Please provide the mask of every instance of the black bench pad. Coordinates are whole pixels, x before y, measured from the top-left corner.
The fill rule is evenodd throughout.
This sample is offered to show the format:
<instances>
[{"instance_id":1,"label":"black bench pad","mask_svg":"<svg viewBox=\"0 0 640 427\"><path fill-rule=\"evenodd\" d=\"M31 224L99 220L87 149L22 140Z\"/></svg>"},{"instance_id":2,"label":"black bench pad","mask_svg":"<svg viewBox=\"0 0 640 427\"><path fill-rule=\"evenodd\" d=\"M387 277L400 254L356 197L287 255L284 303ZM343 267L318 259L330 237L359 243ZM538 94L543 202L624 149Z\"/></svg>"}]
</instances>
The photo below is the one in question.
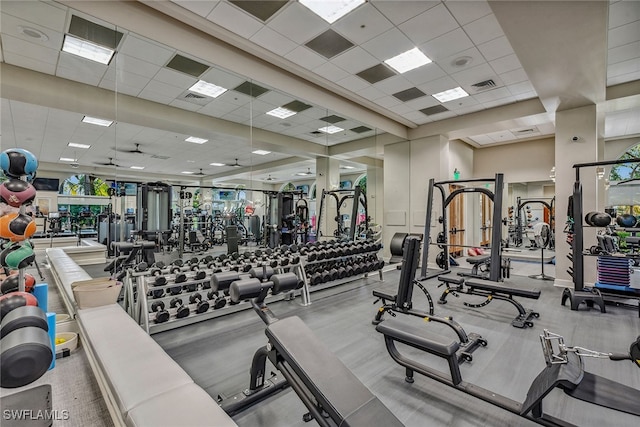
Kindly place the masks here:
<instances>
[{"instance_id":1,"label":"black bench pad","mask_svg":"<svg viewBox=\"0 0 640 427\"><path fill-rule=\"evenodd\" d=\"M483 255L472 256L467 258L465 260L471 264L480 264L486 262L490 259L490 254L485 254Z\"/></svg>"},{"instance_id":2,"label":"black bench pad","mask_svg":"<svg viewBox=\"0 0 640 427\"><path fill-rule=\"evenodd\" d=\"M300 318L294 316L282 319L269 325L265 332L271 343L284 360L301 379L310 391L339 426L358 426L369 427L373 425L390 426L404 426L360 381L316 336Z\"/></svg>"},{"instance_id":3,"label":"black bench pad","mask_svg":"<svg viewBox=\"0 0 640 427\"><path fill-rule=\"evenodd\" d=\"M460 285L464 284L464 278L458 277L451 275L441 275L443 276L438 276L437 279L442 282L455 284L456 285Z\"/></svg>"},{"instance_id":4,"label":"black bench pad","mask_svg":"<svg viewBox=\"0 0 640 427\"><path fill-rule=\"evenodd\" d=\"M426 329L404 323L395 319L387 319L376 326L377 331L398 341L403 343L443 357L454 355L459 348L459 343L443 336L429 332Z\"/></svg>"},{"instance_id":5,"label":"black bench pad","mask_svg":"<svg viewBox=\"0 0 640 427\"><path fill-rule=\"evenodd\" d=\"M540 290L536 288L530 288L514 287L509 284L473 278L466 281L466 285L470 288L475 288L481 290L503 294L507 294L511 296L518 296L526 298L537 299L540 297Z\"/></svg>"},{"instance_id":6,"label":"black bench pad","mask_svg":"<svg viewBox=\"0 0 640 427\"><path fill-rule=\"evenodd\" d=\"M373 296L379 298L391 301L395 301L397 297L397 295L393 295L377 290L373 290Z\"/></svg>"}]
</instances>

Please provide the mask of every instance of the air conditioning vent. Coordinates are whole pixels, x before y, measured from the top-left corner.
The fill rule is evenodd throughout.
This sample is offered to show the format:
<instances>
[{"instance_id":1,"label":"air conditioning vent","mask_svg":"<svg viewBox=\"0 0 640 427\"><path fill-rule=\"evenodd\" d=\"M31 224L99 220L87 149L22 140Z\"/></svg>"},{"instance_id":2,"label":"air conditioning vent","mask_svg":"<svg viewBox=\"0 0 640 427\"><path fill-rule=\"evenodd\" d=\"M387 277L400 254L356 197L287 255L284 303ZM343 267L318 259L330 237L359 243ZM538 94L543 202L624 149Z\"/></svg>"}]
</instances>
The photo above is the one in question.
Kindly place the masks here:
<instances>
[{"instance_id":1,"label":"air conditioning vent","mask_svg":"<svg viewBox=\"0 0 640 427\"><path fill-rule=\"evenodd\" d=\"M491 89L496 87L496 84L494 80L490 79L483 81L470 85L478 91L481 91Z\"/></svg>"},{"instance_id":2,"label":"air conditioning vent","mask_svg":"<svg viewBox=\"0 0 640 427\"><path fill-rule=\"evenodd\" d=\"M524 134L533 133L537 131L532 128L527 128L529 129L525 129L517 130L516 133L519 134Z\"/></svg>"},{"instance_id":3,"label":"air conditioning vent","mask_svg":"<svg viewBox=\"0 0 640 427\"><path fill-rule=\"evenodd\" d=\"M159 159L164 160L166 160L170 158L171 157L159 155L152 155L151 158Z\"/></svg>"},{"instance_id":4,"label":"air conditioning vent","mask_svg":"<svg viewBox=\"0 0 640 427\"><path fill-rule=\"evenodd\" d=\"M207 97L192 93L188 93L188 94L184 96L184 98L189 99L204 99Z\"/></svg>"}]
</instances>

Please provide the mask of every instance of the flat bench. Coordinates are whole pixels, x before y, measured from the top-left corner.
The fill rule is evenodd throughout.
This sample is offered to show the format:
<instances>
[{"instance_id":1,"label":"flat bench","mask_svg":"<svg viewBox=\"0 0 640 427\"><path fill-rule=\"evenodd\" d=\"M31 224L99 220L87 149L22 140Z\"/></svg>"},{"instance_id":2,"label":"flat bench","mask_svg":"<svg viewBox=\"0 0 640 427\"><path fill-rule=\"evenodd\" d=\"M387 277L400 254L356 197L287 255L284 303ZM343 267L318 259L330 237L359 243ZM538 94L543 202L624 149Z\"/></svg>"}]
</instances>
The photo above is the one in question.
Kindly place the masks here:
<instances>
[{"instance_id":1,"label":"flat bench","mask_svg":"<svg viewBox=\"0 0 640 427\"><path fill-rule=\"evenodd\" d=\"M194 426L231 427L237 425L203 389L193 382L192 378L174 361L165 352L117 303L106 306L77 310L77 320L87 355L112 417L116 425L138 426Z\"/></svg>"},{"instance_id":2,"label":"flat bench","mask_svg":"<svg viewBox=\"0 0 640 427\"><path fill-rule=\"evenodd\" d=\"M72 283L79 281L89 280L93 278L67 254L65 249L61 248L47 248L46 255L49 262L51 272L58 288L64 304L69 314L73 319L77 311L77 307L72 290Z\"/></svg>"},{"instance_id":3,"label":"flat bench","mask_svg":"<svg viewBox=\"0 0 640 427\"><path fill-rule=\"evenodd\" d=\"M513 327L523 328L533 326L532 318L539 318L539 313L529 309L525 309L514 297L520 297L532 299L538 299L540 296L540 290L536 288L531 288L515 287L503 282L496 282L482 279L470 278L466 280L450 275L438 276L438 279L446 288L441 295L438 301L441 305L447 303L446 297L450 294L464 293L472 295L484 296L487 299L481 303L472 303L464 302L464 305L471 308L477 308L486 306L494 299L506 301L515 306L519 314L512 322Z\"/></svg>"},{"instance_id":4,"label":"flat bench","mask_svg":"<svg viewBox=\"0 0 640 427\"><path fill-rule=\"evenodd\" d=\"M376 396L371 393L349 369L323 344L300 318L294 316L279 320L269 325L265 332L271 343L283 361L279 361L276 366L283 374L293 388L302 387L307 389L338 426L404 426L401 422L396 418Z\"/></svg>"}]
</instances>

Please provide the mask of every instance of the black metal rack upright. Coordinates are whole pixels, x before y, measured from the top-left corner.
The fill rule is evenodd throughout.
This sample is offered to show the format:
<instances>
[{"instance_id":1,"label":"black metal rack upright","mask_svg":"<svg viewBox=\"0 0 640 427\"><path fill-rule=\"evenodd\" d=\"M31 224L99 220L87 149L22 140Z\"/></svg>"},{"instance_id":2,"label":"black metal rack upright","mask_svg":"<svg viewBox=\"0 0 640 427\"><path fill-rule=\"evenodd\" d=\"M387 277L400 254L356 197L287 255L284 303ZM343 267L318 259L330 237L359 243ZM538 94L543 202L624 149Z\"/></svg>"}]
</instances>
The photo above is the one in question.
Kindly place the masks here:
<instances>
[{"instance_id":1,"label":"black metal rack upright","mask_svg":"<svg viewBox=\"0 0 640 427\"><path fill-rule=\"evenodd\" d=\"M445 256L444 262L445 268L435 273L427 272L428 255L430 243L431 223L433 215L433 208L434 188L439 189L442 199L442 229L446 240L440 243L444 245L446 251L448 249L447 208L457 195L467 193L481 193L486 195L493 203L491 239L489 281L499 281L501 277L501 263L502 209L504 182L504 177L502 173L497 173L494 178L443 181L437 182L431 177L429 184L427 199L426 219L424 229L424 233L420 280L424 280L449 272L449 257ZM469 183L494 183L494 191L481 187L464 187L454 190L447 197L444 185L453 184L459 185Z\"/></svg>"},{"instance_id":2,"label":"black metal rack upright","mask_svg":"<svg viewBox=\"0 0 640 427\"><path fill-rule=\"evenodd\" d=\"M362 191L359 185L352 189L330 190L323 190L320 202L319 212L316 227L316 236L321 237L321 221L323 216L326 215L330 218L328 214L324 213L326 196L333 196L336 202L336 221L341 221L341 209L344 203L348 200L353 200L350 216L350 225L348 229L348 240L352 241L356 240L356 233L358 226L357 220L359 206L363 206L365 213L365 223L364 227L367 231L369 227L368 223L369 219L366 195ZM342 233L338 232L339 236Z\"/></svg>"}]
</instances>

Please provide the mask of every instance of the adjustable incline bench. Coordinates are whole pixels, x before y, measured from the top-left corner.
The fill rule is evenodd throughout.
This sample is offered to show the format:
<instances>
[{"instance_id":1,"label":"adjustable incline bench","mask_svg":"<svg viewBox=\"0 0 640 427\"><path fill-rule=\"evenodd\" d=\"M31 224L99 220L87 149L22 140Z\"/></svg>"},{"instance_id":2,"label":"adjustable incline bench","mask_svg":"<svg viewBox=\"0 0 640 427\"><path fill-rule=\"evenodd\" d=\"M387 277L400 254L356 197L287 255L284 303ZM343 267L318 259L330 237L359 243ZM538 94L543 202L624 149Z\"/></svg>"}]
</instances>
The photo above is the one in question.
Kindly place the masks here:
<instances>
[{"instance_id":1,"label":"adjustable incline bench","mask_svg":"<svg viewBox=\"0 0 640 427\"><path fill-rule=\"evenodd\" d=\"M520 297L534 299L540 298L540 290L536 288L529 288L515 287L503 282L495 282L487 280L469 278L465 281L464 279L451 275L444 276L438 276L438 280L443 283L439 286L445 285L446 287L438 301L441 304L447 304L446 298L450 293L457 297L459 293L482 296L486 297L485 301L476 304L472 303L464 302L464 305L471 308L477 308L486 306L494 299L506 301L515 306L519 314L512 322L512 326L520 328L533 326L532 318L539 318L539 313L529 309L525 309L514 297Z\"/></svg>"},{"instance_id":2,"label":"adjustable incline bench","mask_svg":"<svg viewBox=\"0 0 640 427\"><path fill-rule=\"evenodd\" d=\"M241 400L233 398L229 404L224 399L220 405L229 413L237 413L249 405L255 403L255 399L251 400L250 393L263 393L258 385L265 372L264 362L266 358L278 369L309 411L303 418L306 422L314 418L321 427L376 426L394 427L404 426L315 335L300 318L294 316L282 319L278 319L265 304L264 300L269 290L274 294L290 291L299 288L301 284L294 273L284 273L271 276L270 281L262 282L258 279L239 280L231 283L229 290L230 298L235 302L253 298L251 302L254 309L267 326L265 333L270 343L256 352L251 370L251 391L244 391L247 401L244 405Z\"/></svg>"}]
</instances>

